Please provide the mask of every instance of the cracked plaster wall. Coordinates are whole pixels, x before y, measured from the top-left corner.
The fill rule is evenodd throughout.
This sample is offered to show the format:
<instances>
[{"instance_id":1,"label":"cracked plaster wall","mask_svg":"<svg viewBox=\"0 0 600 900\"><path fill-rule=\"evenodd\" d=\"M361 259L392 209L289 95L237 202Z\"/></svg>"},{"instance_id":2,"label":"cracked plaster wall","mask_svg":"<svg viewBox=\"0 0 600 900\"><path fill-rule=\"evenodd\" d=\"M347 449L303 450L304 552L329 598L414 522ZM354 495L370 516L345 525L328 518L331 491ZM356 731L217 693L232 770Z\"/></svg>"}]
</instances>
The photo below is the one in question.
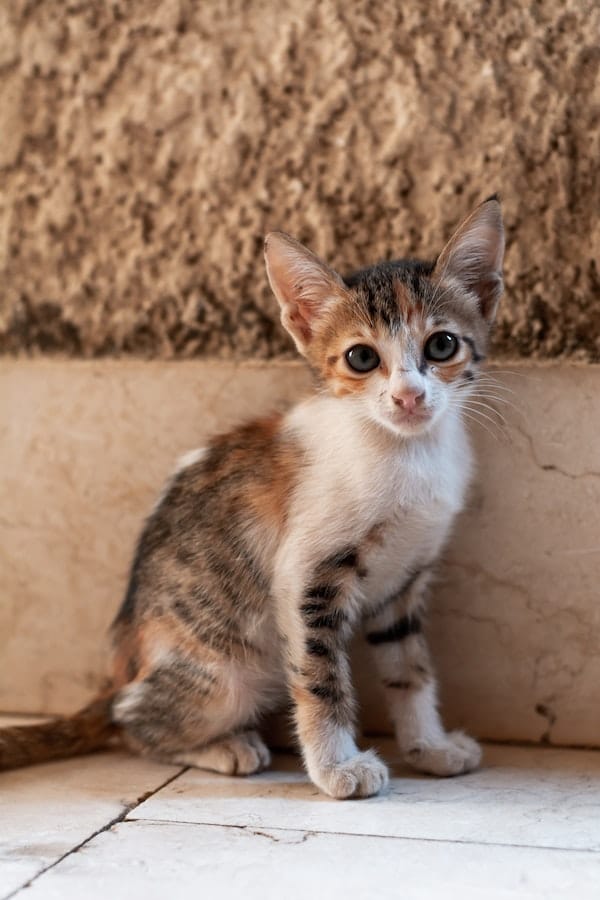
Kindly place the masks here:
<instances>
[{"instance_id":1,"label":"cracked plaster wall","mask_svg":"<svg viewBox=\"0 0 600 900\"><path fill-rule=\"evenodd\" d=\"M5 409L0 421L0 613L0 711L65 712L88 699L101 682L108 656L104 635L123 594L135 538L165 476L180 453L202 443L204 437L246 415L293 401L310 387L308 371L298 363L241 364L198 362L180 363L43 361L25 362L0 361L0 393ZM493 372L517 408L500 406L507 424L485 421L474 430L480 463L473 491L445 557L433 595L429 629L442 682L443 707L448 723L467 727L480 737L600 746L600 605L598 601L598 561L600 557L600 367L537 366ZM378 690L371 681L372 666L356 648L364 724L368 730L387 731L388 725Z\"/></svg>"},{"instance_id":2,"label":"cracked plaster wall","mask_svg":"<svg viewBox=\"0 0 600 900\"><path fill-rule=\"evenodd\" d=\"M503 192L508 230L507 291L496 336L496 353L535 358L568 357L587 361L600 360L600 285L597 262L600 233L600 81L600 6L591 0L548 0L534 3L358 2L303 0L214 3L180 0L136 2L6 0L0 4L0 351L92 357L128 354L167 359L210 355L271 358L290 352L262 271L261 244L265 231L282 227L304 240L343 271L388 255L434 255L464 212L495 189Z\"/></svg>"}]
</instances>

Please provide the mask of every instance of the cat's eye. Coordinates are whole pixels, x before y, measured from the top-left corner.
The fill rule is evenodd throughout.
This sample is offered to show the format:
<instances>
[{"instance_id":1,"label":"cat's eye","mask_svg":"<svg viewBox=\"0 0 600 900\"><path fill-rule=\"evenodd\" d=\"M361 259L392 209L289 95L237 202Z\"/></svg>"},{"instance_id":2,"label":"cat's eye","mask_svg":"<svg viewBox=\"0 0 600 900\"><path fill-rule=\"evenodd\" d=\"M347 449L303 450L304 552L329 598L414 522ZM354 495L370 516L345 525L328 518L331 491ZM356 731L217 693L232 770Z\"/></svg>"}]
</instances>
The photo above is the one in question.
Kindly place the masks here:
<instances>
[{"instance_id":1,"label":"cat's eye","mask_svg":"<svg viewBox=\"0 0 600 900\"><path fill-rule=\"evenodd\" d=\"M424 355L427 360L435 362L443 362L452 358L458 350L459 344L458 339L453 333L440 331L435 333L428 338L424 348Z\"/></svg>"},{"instance_id":2,"label":"cat's eye","mask_svg":"<svg viewBox=\"0 0 600 900\"><path fill-rule=\"evenodd\" d=\"M367 345L358 344L348 349L345 354L346 360L350 368L357 372L364 373L374 370L380 364L380 358L376 351Z\"/></svg>"}]
</instances>

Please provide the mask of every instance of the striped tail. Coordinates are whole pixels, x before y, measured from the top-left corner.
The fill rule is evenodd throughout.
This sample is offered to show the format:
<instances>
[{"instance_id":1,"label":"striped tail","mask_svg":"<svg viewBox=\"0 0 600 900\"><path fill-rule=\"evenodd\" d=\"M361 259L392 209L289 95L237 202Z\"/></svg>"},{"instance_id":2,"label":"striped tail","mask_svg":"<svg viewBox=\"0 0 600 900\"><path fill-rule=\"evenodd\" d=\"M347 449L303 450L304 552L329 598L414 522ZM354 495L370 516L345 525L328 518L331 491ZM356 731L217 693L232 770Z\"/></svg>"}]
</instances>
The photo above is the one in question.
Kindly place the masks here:
<instances>
[{"instance_id":1,"label":"striped tail","mask_svg":"<svg viewBox=\"0 0 600 900\"><path fill-rule=\"evenodd\" d=\"M96 699L83 709L69 717L59 717L41 724L0 728L0 770L12 769L47 761L82 755L104 748L113 736L118 733L118 728L111 721L110 713L113 697L112 693Z\"/></svg>"}]
</instances>

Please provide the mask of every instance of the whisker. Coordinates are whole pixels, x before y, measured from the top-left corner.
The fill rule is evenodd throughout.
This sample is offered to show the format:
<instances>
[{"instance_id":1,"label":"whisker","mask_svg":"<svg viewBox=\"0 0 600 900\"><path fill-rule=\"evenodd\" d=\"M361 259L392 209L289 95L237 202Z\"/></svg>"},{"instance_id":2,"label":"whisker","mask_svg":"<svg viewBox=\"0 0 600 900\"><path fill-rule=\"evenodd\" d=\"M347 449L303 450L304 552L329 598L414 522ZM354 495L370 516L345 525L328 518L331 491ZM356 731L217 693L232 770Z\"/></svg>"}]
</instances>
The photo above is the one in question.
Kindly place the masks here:
<instances>
[{"instance_id":1,"label":"whisker","mask_svg":"<svg viewBox=\"0 0 600 900\"><path fill-rule=\"evenodd\" d=\"M454 398L450 398L449 405L455 408L467 409L474 414L484 417L502 431L505 432L510 428L510 424L503 414L498 410L486 403L475 400L468 397L464 399ZM499 421L483 412L484 409L496 416Z\"/></svg>"},{"instance_id":2,"label":"whisker","mask_svg":"<svg viewBox=\"0 0 600 900\"><path fill-rule=\"evenodd\" d=\"M473 422L484 429L494 440L498 440L498 435L491 429L481 421L477 418L475 414L470 414L463 408L459 411L464 417Z\"/></svg>"},{"instance_id":3,"label":"whisker","mask_svg":"<svg viewBox=\"0 0 600 900\"><path fill-rule=\"evenodd\" d=\"M503 443L507 444L510 442L508 433L505 428L498 423L495 422L491 429L486 425L481 417L478 418L479 414L475 411L471 411L479 425L492 433L494 439Z\"/></svg>"},{"instance_id":4,"label":"whisker","mask_svg":"<svg viewBox=\"0 0 600 900\"><path fill-rule=\"evenodd\" d=\"M478 384L469 384L467 385L458 385L457 390L461 392L467 392L467 396L475 396L483 398L492 399L510 406L518 410L518 407L509 399L496 393L493 387L488 387L484 385L481 391Z\"/></svg>"},{"instance_id":5,"label":"whisker","mask_svg":"<svg viewBox=\"0 0 600 900\"><path fill-rule=\"evenodd\" d=\"M517 392L511 388L505 385L501 382L486 374L477 376L475 384L479 384L488 385L512 394L516 396Z\"/></svg>"},{"instance_id":6,"label":"whisker","mask_svg":"<svg viewBox=\"0 0 600 900\"><path fill-rule=\"evenodd\" d=\"M498 374L511 376L526 379L540 383L543 379L537 376L532 375L528 373L521 372L517 372L510 370L496 368L494 365L493 371Z\"/></svg>"},{"instance_id":7,"label":"whisker","mask_svg":"<svg viewBox=\"0 0 600 900\"><path fill-rule=\"evenodd\" d=\"M458 398L450 398L448 406L460 411L467 410L474 415L484 418L502 432L508 427L508 423L499 411L485 404L479 403L475 401L471 402L468 399L459 401ZM502 425L495 419L483 412L482 409L486 409L498 416L502 423Z\"/></svg>"},{"instance_id":8,"label":"whisker","mask_svg":"<svg viewBox=\"0 0 600 900\"><path fill-rule=\"evenodd\" d=\"M503 424L508 428L508 423L505 417L497 410L493 407L488 404L484 403L479 403L472 401L467 401L466 405L475 412L472 406L476 406L478 409L485 409L491 412L498 417ZM485 415L482 412L481 415Z\"/></svg>"},{"instance_id":9,"label":"whisker","mask_svg":"<svg viewBox=\"0 0 600 900\"><path fill-rule=\"evenodd\" d=\"M510 408L520 415L524 415L524 411L505 397L498 396L494 394L483 392L476 392L472 395L482 399L490 400L499 403L501 403Z\"/></svg>"},{"instance_id":10,"label":"whisker","mask_svg":"<svg viewBox=\"0 0 600 900\"><path fill-rule=\"evenodd\" d=\"M467 399L464 404L468 408L472 409L473 412L478 411L481 409L485 409L501 418L503 418L501 413L497 410L492 407L488 404L484 402L479 402L475 400ZM473 408L473 407L477 407L477 410ZM485 415L484 413L480 413L481 415Z\"/></svg>"}]
</instances>

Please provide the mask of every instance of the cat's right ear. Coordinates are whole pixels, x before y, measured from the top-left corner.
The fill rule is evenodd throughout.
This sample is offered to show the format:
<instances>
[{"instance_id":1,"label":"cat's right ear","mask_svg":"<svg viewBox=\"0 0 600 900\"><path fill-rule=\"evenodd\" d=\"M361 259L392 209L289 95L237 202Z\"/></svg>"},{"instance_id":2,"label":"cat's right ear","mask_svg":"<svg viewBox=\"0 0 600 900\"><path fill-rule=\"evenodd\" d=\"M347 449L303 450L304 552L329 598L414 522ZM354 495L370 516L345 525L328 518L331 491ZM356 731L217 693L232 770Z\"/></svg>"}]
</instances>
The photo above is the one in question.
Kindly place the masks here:
<instances>
[{"instance_id":1,"label":"cat's right ear","mask_svg":"<svg viewBox=\"0 0 600 900\"><path fill-rule=\"evenodd\" d=\"M281 307L281 322L294 340L299 351L306 356L319 320L331 305L346 292L340 277L314 254L290 236L282 232L272 232L265 238L265 262L270 285Z\"/></svg>"}]
</instances>

